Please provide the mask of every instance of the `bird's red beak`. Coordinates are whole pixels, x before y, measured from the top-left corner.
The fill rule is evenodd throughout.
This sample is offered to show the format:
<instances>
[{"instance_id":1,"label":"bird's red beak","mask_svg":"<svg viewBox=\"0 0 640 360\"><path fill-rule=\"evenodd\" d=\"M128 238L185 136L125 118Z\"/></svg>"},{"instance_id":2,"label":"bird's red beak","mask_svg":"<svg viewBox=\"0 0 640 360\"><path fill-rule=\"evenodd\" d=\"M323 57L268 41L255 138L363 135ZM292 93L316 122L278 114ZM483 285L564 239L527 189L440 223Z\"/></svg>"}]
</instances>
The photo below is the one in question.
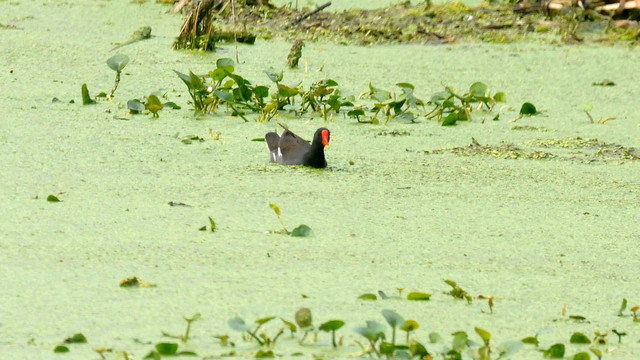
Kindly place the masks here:
<instances>
[{"instance_id":1,"label":"bird's red beak","mask_svg":"<svg viewBox=\"0 0 640 360\"><path fill-rule=\"evenodd\" d=\"M328 130L323 130L321 134L322 136L322 142L325 147L325 148L329 148L329 143L330 135Z\"/></svg>"}]
</instances>

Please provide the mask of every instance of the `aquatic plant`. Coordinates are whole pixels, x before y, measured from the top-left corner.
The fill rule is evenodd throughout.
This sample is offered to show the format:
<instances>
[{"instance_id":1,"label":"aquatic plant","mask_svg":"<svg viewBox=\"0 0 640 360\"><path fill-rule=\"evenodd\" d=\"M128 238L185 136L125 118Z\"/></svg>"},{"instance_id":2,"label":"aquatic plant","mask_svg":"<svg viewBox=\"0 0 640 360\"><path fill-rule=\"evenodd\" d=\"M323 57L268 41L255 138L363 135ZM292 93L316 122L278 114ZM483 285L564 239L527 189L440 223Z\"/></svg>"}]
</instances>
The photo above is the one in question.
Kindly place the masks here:
<instances>
[{"instance_id":1,"label":"aquatic plant","mask_svg":"<svg viewBox=\"0 0 640 360\"><path fill-rule=\"evenodd\" d=\"M89 93L86 83L81 85L81 93L83 105L88 105L97 103L96 102L96 101L92 99Z\"/></svg>"},{"instance_id":2,"label":"aquatic plant","mask_svg":"<svg viewBox=\"0 0 640 360\"><path fill-rule=\"evenodd\" d=\"M200 313L197 313L190 317L190 318L182 316L187 323L185 333L182 335L172 335L162 331L162 335L168 337L178 339L182 342L186 344L188 341L190 333L192 323L201 318L201 317Z\"/></svg>"},{"instance_id":3,"label":"aquatic plant","mask_svg":"<svg viewBox=\"0 0 640 360\"><path fill-rule=\"evenodd\" d=\"M291 236L296 237L307 237L313 235L312 229L308 225L302 224L293 229L293 231L289 231L284 222L282 218L280 208L275 204L271 203L269 205L276 215L278 219L282 226L282 230L271 231L277 233L284 233Z\"/></svg>"},{"instance_id":4,"label":"aquatic plant","mask_svg":"<svg viewBox=\"0 0 640 360\"><path fill-rule=\"evenodd\" d=\"M327 332L331 332L332 336L332 345L335 349L337 346L336 339L335 335L336 331L343 327L345 323L341 320L331 320L324 323L319 326L319 330L321 330Z\"/></svg>"},{"instance_id":5,"label":"aquatic plant","mask_svg":"<svg viewBox=\"0 0 640 360\"><path fill-rule=\"evenodd\" d=\"M360 121L358 112L349 115L357 117L359 122L369 122L375 124L379 123L378 115L381 114L385 116L385 124L392 119L407 123L415 122L416 116L411 110L420 106L424 108L424 102L414 96L414 86L409 83L398 83L395 85L401 88L401 94L394 94L389 91L375 87L369 82L369 90L364 92L359 97L373 100L374 103L371 111L374 113L370 120L366 121Z\"/></svg>"},{"instance_id":6,"label":"aquatic plant","mask_svg":"<svg viewBox=\"0 0 640 360\"><path fill-rule=\"evenodd\" d=\"M469 91L461 95L453 87L445 86L445 90L434 94L431 98L429 104L435 106L426 116L430 119L434 118L444 126L450 126L456 124L457 121L472 120L472 113L474 110L480 110L490 114L497 103L501 103L506 101L506 96L504 92L497 92L492 96L487 85L481 82L475 82L469 87ZM497 121L497 116L493 118Z\"/></svg>"},{"instance_id":7,"label":"aquatic plant","mask_svg":"<svg viewBox=\"0 0 640 360\"><path fill-rule=\"evenodd\" d=\"M445 293L457 299L464 299L468 302L467 303L471 304L473 300L473 297L460 287L459 287L455 281L449 280L444 280L445 283L449 285L452 289L448 292Z\"/></svg>"},{"instance_id":8,"label":"aquatic plant","mask_svg":"<svg viewBox=\"0 0 640 360\"><path fill-rule=\"evenodd\" d=\"M106 61L107 65L114 71L116 72L116 74L113 88L107 97L108 100L112 100L115 92L119 84L120 80L120 76L122 71L130 61L129 56L125 55L118 54L111 57Z\"/></svg>"},{"instance_id":9,"label":"aquatic plant","mask_svg":"<svg viewBox=\"0 0 640 360\"><path fill-rule=\"evenodd\" d=\"M275 344L284 331L284 328L280 328L274 337L268 336L266 332L259 334L258 333L262 326L274 319L276 317L270 316L271 317L266 317L255 320L256 325L252 331L252 327L245 322L243 318L237 317L228 320L228 326L234 330L241 332L248 336L246 339L249 340L253 339L257 341L260 346L270 346Z\"/></svg>"}]
</instances>

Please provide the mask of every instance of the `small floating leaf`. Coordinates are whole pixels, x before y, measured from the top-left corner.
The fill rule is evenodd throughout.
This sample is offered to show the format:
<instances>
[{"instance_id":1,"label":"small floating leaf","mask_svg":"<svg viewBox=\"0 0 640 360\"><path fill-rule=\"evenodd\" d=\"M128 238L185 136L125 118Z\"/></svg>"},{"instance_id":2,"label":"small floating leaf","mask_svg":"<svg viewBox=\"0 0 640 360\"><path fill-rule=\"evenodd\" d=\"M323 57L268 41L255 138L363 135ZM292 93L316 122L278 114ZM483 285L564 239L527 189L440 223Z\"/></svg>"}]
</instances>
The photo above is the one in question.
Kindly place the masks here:
<instances>
[{"instance_id":1,"label":"small floating leaf","mask_svg":"<svg viewBox=\"0 0 640 360\"><path fill-rule=\"evenodd\" d=\"M589 354L585 352L581 352L576 354L572 357L572 360L589 360L591 359Z\"/></svg>"},{"instance_id":2,"label":"small floating leaf","mask_svg":"<svg viewBox=\"0 0 640 360\"><path fill-rule=\"evenodd\" d=\"M429 354L427 350L424 345L416 340L414 338L409 346L409 350L412 356L418 356L419 359L426 359Z\"/></svg>"},{"instance_id":3,"label":"small floating leaf","mask_svg":"<svg viewBox=\"0 0 640 360\"><path fill-rule=\"evenodd\" d=\"M297 329L296 325L291 322L286 320L282 318L280 318L283 323L287 326L288 330L292 333L297 331Z\"/></svg>"},{"instance_id":4,"label":"small floating leaf","mask_svg":"<svg viewBox=\"0 0 640 360\"><path fill-rule=\"evenodd\" d=\"M265 71L265 72L268 77L275 83L279 83L283 78L283 72L282 70L278 72L278 71L272 68L269 69Z\"/></svg>"},{"instance_id":5,"label":"small floating leaf","mask_svg":"<svg viewBox=\"0 0 640 360\"><path fill-rule=\"evenodd\" d=\"M563 358L565 353L565 348L564 344L560 343L558 343L553 345L548 349L544 351L544 353L545 357L554 358Z\"/></svg>"},{"instance_id":6,"label":"small floating leaf","mask_svg":"<svg viewBox=\"0 0 640 360\"><path fill-rule=\"evenodd\" d=\"M159 99L156 95L151 94L148 98L148 101L146 105L146 109L148 109L153 115L153 117L158 117L158 111L160 111L163 107L163 105Z\"/></svg>"},{"instance_id":7,"label":"small floating leaf","mask_svg":"<svg viewBox=\"0 0 640 360\"><path fill-rule=\"evenodd\" d=\"M443 339L441 335L437 333L433 332L432 332L428 334L429 340L429 342L432 343L442 343L443 341Z\"/></svg>"},{"instance_id":8,"label":"small floating leaf","mask_svg":"<svg viewBox=\"0 0 640 360\"><path fill-rule=\"evenodd\" d=\"M498 102L502 103L506 102L506 94L503 92L497 92L493 97L496 102Z\"/></svg>"},{"instance_id":9,"label":"small floating leaf","mask_svg":"<svg viewBox=\"0 0 640 360\"><path fill-rule=\"evenodd\" d=\"M339 329L344 326L344 321L340 320L330 320L320 325L319 329L326 332L334 331Z\"/></svg>"},{"instance_id":10,"label":"small floating leaf","mask_svg":"<svg viewBox=\"0 0 640 360\"><path fill-rule=\"evenodd\" d=\"M579 332L574 332L576 333L573 333L570 339L570 343L579 344L590 344L591 342L589 338L585 335L584 334Z\"/></svg>"},{"instance_id":11,"label":"small floating leaf","mask_svg":"<svg viewBox=\"0 0 640 360\"><path fill-rule=\"evenodd\" d=\"M57 196L53 195L50 195L45 199L49 202L61 202Z\"/></svg>"},{"instance_id":12,"label":"small floating leaf","mask_svg":"<svg viewBox=\"0 0 640 360\"><path fill-rule=\"evenodd\" d=\"M165 107L177 110L181 109L181 107L175 103L173 102L167 102L163 104L164 106Z\"/></svg>"},{"instance_id":13,"label":"small floating leaf","mask_svg":"<svg viewBox=\"0 0 640 360\"><path fill-rule=\"evenodd\" d=\"M69 348L67 346L61 345L59 345L54 348L54 353L65 353L69 352Z\"/></svg>"},{"instance_id":14,"label":"small floating leaf","mask_svg":"<svg viewBox=\"0 0 640 360\"><path fill-rule=\"evenodd\" d=\"M520 114L523 115L533 115L537 114L537 110L535 106L531 103L527 102L525 102L522 106L520 110Z\"/></svg>"},{"instance_id":15,"label":"small floating leaf","mask_svg":"<svg viewBox=\"0 0 640 360\"><path fill-rule=\"evenodd\" d=\"M121 72L129 62L130 60L128 56L126 55L119 54L113 56L107 60L107 65L113 70L117 72Z\"/></svg>"},{"instance_id":16,"label":"small floating leaf","mask_svg":"<svg viewBox=\"0 0 640 360\"><path fill-rule=\"evenodd\" d=\"M410 292L407 296L407 300L418 301L426 301L430 300L431 294L419 292Z\"/></svg>"},{"instance_id":17,"label":"small floating leaf","mask_svg":"<svg viewBox=\"0 0 640 360\"><path fill-rule=\"evenodd\" d=\"M383 355L392 355L395 349L395 345L391 343L387 342L381 342L379 347L380 349L380 353Z\"/></svg>"},{"instance_id":18,"label":"small floating leaf","mask_svg":"<svg viewBox=\"0 0 640 360\"><path fill-rule=\"evenodd\" d=\"M370 301L377 300L377 296L374 294L370 293L366 293L359 296L358 299L362 300L366 300Z\"/></svg>"},{"instance_id":19,"label":"small floating leaf","mask_svg":"<svg viewBox=\"0 0 640 360\"><path fill-rule=\"evenodd\" d=\"M261 325L262 325L270 321L276 317L270 316L272 317L266 317L255 320L255 323Z\"/></svg>"},{"instance_id":20,"label":"small floating leaf","mask_svg":"<svg viewBox=\"0 0 640 360\"><path fill-rule=\"evenodd\" d=\"M66 339L65 340L64 342L68 344L75 343L87 343L87 340L85 336L81 333L77 333L72 336Z\"/></svg>"},{"instance_id":21,"label":"small floating leaf","mask_svg":"<svg viewBox=\"0 0 640 360\"><path fill-rule=\"evenodd\" d=\"M208 218L210 222L210 231L213 232L215 231L216 227L216 225L213 219L209 216Z\"/></svg>"},{"instance_id":22,"label":"small floating leaf","mask_svg":"<svg viewBox=\"0 0 640 360\"><path fill-rule=\"evenodd\" d=\"M417 330L419 328L419 324L414 320L406 320L405 324L401 327L401 330L408 332Z\"/></svg>"},{"instance_id":23,"label":"small floating leaf","mask_svg":"<svg viewBox=\"0 0 640 360\"><path fill-rule=\"evenodd\" d=\"M264 350L262 349L255 353L255 358L273 358L275 357L273 351L271 350Z\"/></svg>"},{"instance_id":24,"label":"small floating leaf","mask_svg":"<svg viewBox=\"0 0 640 360\"><path fill-rule=\"evenodd\" d=\"M469 90L473 95L482 97L486 95L488 91L488 86L485 84L481 82L476 82L471 85Z\"/></svg>"},{"instance_id":25,"label":"small floating leaf","mask_svg":"<svg viewBox=\"0 0 640 360\"><path fill-rule=\"evenodd\" d=\"M402 326L406 323L405 322L404 318L395 312L395 311L387 309L383 309L385 310L382 310L382 314L389 325L394 328Z\"/></svg>"},{"instance_id":26,"label":"small floating leaf","mask_svg":"<svg viewBox=\"0 0 640 360\"><path fill-rule=\"evenodd\" d=\"M496 349L500 355L498 358L507 358L509 357L521 349L523 344L521 341L509 341L498 346Z\"/></svg>"},{"instance_id":27,"label":"small floating leaf","mask_svg":"<svg viewBox=\"0 0 640 360\"><path fill-rule=\"evenodd\" d=\"M177 352L178 348L178 344L176 343L157 343L155 347L158 353L162 355L175 355Z\"/></svg>"},{"instance_id":28,"label":"small floating leaf","mask_svg":"<svg viewBox=\"0 0 640 360\"><path fill-rule=\"evenodd\" d=\"M132 99L132 100L127 101L127 108L134 114L139 113L145 110L145 106L140 101L136 99Z\"/></svg>"},{"instance_id":29,"label":"small floating leaf","mask_svg":"<svg viewBox=\"0 0 640 360\"><path fill-rule=\"evenodd\" d=\"M306 225L302 224L292 230L291 235L291 236L298 237L308 237L313 235L313 233L310 227Z\"/></svg>"},{"instance_id":30,"label":"small floating leaf","mask_svg":"<svg viewBox=\"0 0 640 360\"><path fill-rule=\"evenodd\" d=\"M249 331L252 328L248 325L247 325L243 319L238 317L233 318L228 320L228 325L229 325L231 329L241 332Z\"/></svg>"},{"instance_id":31,"label":"small floating leaf","mask_svg":"<svg viewBox=\"0 0 640 360\"><path fill-rule=\"evenodd\" d=\"M490 341L491 337L491 334L487 331L483 329L476 327L474 328L476 332L482 339L485 345L488 345Z\"/></svg>"}]
</instances>

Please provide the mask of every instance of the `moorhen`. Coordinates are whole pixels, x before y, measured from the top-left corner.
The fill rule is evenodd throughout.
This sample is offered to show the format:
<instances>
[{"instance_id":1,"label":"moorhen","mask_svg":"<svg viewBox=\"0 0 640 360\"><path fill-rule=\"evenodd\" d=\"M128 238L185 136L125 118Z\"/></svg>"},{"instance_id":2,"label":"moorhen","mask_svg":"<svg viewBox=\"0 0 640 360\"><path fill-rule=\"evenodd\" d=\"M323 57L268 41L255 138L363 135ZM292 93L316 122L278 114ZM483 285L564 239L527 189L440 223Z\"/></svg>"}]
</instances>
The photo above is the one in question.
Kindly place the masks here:
<instances>
[{"instance_id":1,"label":"moorhen","mask_svg":"<svg viewBox=\"0 0 640 360\"><path fill-rule=\"evenodd\" d=\"M279 124L285 129L281 136L274 132L270 132L265 135L265 138L270 155L271 162L288 165L302 165L317 168L325 168L327 164L324 153L324 148L329 146L330 133L328 129L324 128L319 128L315 133L311 144L292 132L286 126Z\"/></svg>"}]
</instances>

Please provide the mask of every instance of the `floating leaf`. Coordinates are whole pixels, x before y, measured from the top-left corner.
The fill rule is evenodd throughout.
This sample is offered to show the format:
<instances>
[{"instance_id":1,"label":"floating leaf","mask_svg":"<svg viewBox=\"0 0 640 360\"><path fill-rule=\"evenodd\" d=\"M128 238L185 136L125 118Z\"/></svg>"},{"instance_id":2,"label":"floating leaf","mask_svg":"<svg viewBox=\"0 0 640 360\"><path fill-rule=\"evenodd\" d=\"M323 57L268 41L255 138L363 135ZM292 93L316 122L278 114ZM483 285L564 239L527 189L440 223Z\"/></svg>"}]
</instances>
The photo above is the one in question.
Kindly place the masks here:
<instances>
[{"instance_id":1,"label":"floating leaf","mask_svg":"<svg viewBox=\"0 0 640 360\"><path fill-rule=\"evenodd\" d=\"M312 325L312 318L310 309L306 308L300 308L295 314L295 320L297 324L300 328L304 328L308 327Z\"/></svg>"},{"instance_id":2,"label":"floating leaf","mask_svg":"<svg viewBox=\"0 0 640 360\"><path fill-rule=\"evenodd\" d=\"M54 353L65 353L69 352L69 348L67 346L61 345L59 345L54 348Z\"/></svg>"},{"instance_id":3,"label":"floating leaf","mask_svg":"<svg viewBox=\"0 0 640 360\"><path fill-rule=\"evenodd\" d=\"M233 60L230 58L218 58L216 62L216 67L220 68L223 67L228 66L232 66L235 64Z\"/></svg>"},{"instance_id":4,"label":"floating leaf","mask_svg":"<svg viewBox=\"0 0 640 360\"><path fill-rule=\"evenodd\" d=\"M590 344L591 342L589 338L582 333L578 332L574 332L576 333L573 333L570 339L570 343L579 344Z\"/></svg>"},{"instance_id":5,"label":"floating leaf","mask_svg":"<svg viewBox=\"0 0 640 360\"><path fill-rule=\"evenodd\" d=\"M385 310L382 310L382 314L389 325L394 328L401 326L405 324L405 322L404 318L395 312L395 311L387 309L383 309Z\"/></svg>"},{"instance_id":6,"label":"floating leaf","mask_svg":"<svg viewBox=\"0 0 640 360\"><path fill-rule=\"evenodd\" d=\"M280 318L282 322L286 325L290 332L292 333L297 331L297 328L295 324L282 318Z\"/></svg>"},{"instance_id":7,"label":"floating leaf","mask_svg":"<svg viewBox=\"0 0 640 360\"><path fill-rule=\"evenodd\" d=\"M429 354L425 346L416 340L414 338L409 345L409 350L412 356L415 357L417 356L420 359L426 359Z\"/></svg>"},{"instance_id":8,"label":"floating leaf","mask_svg":"<svg viewBox=\"0 0 640 360\"><path fill-rule=\"evenodd\" d=\"M354 328L354 331L371 341L374 342L381 338L384 339L385 337L384 330L385 330L383 325L377 322L373 321L367 321L367 327L358 327Z\"/></svg>"},{"instance_id":9,"label":"floating leaf","mask_svg":"<svg viewBox=\"0 0 640 360\"><path fill-rule=\"evenodd\" d=\"M178 344L176 343L157 343L155 347L157 352L162 355L175 355L177 352L178 348Z\"/></svg>"},{"instance_id":10,"label":"floating leaf","mask_svg":"<svg viewBox=\"0 0 640 360\"><path fill-rule=\"evenodd\" d=\"M119 54L113 56L107 60L107 65L113 70L117 72L121 72L129 62L130 60L128 56L126 55Z\"/></svg>"},{"instance_id":11,"label":"floating leaf","mask_svg":"<svg viewBox=\"0 0 640 360\"><path fill-rule=\"evenodd\" d=\"M340 320L330 320L320 325L319 329L326 332L334 331L339 329L345 325L344 321Z\"/></svg>"},{"instance_id":12,"label":"floating leaf","mask_svg":"<svg viewBox=\"0 0 640 360\"><path fill-rule=\"evenodd\" d=\"M523 344L521 341L510 341L499 345L496 349L496 351L500 354L499 358L505 358L509 357L521 349Z\"/></svg>"},{"instance_id":13,"label":"floating leaf","mask_svg":"<svg viewBox=\"0 0 640 360\"><path fill-rule=\"evenodd\" d=\"M410 90L415 90L415 88L413 84L409 83L397 83L396 86L403 88L412 89Z\"/></svg>"},{"instance_id":14,"label":"floating leaf","mask_svg":"<svg viewBox=\"0 0 640 360\"><path fill-rule=\"evenodd\" d=\"M591 359L589 354L585 352L581 352L576 354L572 357L572 360L589 360Z\"/></svg>"},{"instance_id":15,"label":"floating leaf","mask_svg":"<svg viewBox=\"0 0 640 360\"><path fill-rule=\"evenodd\" d=\"M491 334L487 331L483 329L476 327L474 328L476 332L482 339L485 345L488 345L490 341L491 337Z\"/></svg>"},{"instance_id":16,"label":"floating leaf","mask_svg":"<svg viewBox=\"0 0 640 360\"><path fill-rule=\"evenodd\" d=\"M380 349L380 353L383 355L392 355L395 350L395 345L391 343L387 342L381 342L379 347Z\"/></svg>"},{"instance_id":17,"label":"floating leaf","mask_svg":"<svg viewBox=\"0 0 640 360\"><path fill-rule=\"evenodd\" d=\"M68 344L75 343L87 343L87 340L85 336L81 333L77 333L72 336L66 339L65 340L64 342Z\"/></svg>"},{"instance_id":18,"label":"floating leaf","mask_svg":"<svg viewBox=\"0 0 640 360\"><path fill-rule=\"evenodd\" d=\"M537 114L537 110L535 106L531 103L527 102L525 102L522 106L520 110L520 114L523 115L533 115Z\"/></svg>"},{"instance_id":19,"label":"floating leaf","mask_svg":"<svg viewBox=\"0 0 640 360\"><path fill-rule=\"evenodd\" d=\"M503 103L506 102L506 94L503 92L499 92L495 94L494 93L493 99L497 102Z\"/></svg>"},{"instance_id":20,"label":"floating leaf","mask_svg":"<svg viewBox=\"0 0 640 360\"><path fill-rule=\"evenodd\" d=\"M175 103L173 102L166 102L162 105L165 107L177 110L181 109L181 107Z\"/></svg>"},{"instance_id":21,"label":"floating leaf","mask_svg":"<svg viewBox=\"0 0 640 360\"><path fill-rule=\"evenodd\" d=\"M428 336L429 338L429 342L432 343L442 343L444 340L440 334L434 332L430 332Z\"/></svg>"},{"instance_id":22,"label":"floating leaf","mask_svg":"<svg viewBox=\"0 0 640 360\"><path fill-rule=\"evenodd\" d=\"M370 301L377 300L377 296L374 294L370 293L366 293L359 296L358 299L362 300L366 300Z\"/></svg>"},{"instance_id":23,"label":"floating leaf","mask_svg":"<svg viewBox=\"0 0 640 360\"><path fill-rule=\"evenodd\" d=\"M454 112L451 112L444 118L441 124L443 126L450 126L455 125L458 119L458 114Z\"/></svg>"},{"instance_id":24,"label":"floating leaf","mask_svg":"<svg viewBox=\"0 0 640 360\"><path fill-rule=\"evenodd\" d=\"M260 349L262 350L257 351L255 355L255 358L274 358L275 356L272 350L266 350Z\"/></svg>"},{"instance_id":25,"label":"floating leaf","mask_svg":"<svg viewBox=\"0 0 640 360\"><path fill-rule=\"evenodd\" d=\"M136 99L132 99L132 100L127 101L127 108L133 113L139 113L145 110L146 109L144 105L140 101Z\"/></svg>"},{"instance_id":26,"label":"floating leaf","mask_svg":"<svg viewBox=\"0 0 640 360\"><path fill-rule=\"evenodd\" d=\"M404 324L401 328L402 331L408 332L417 330L419 328L419 324L414 320L406 320Z\"/></svg>"},{"instance_id":27,"label":"floating leaf","mask_svg":"<svg viewBox=\"0 0 640 360\"><path fill-rule=\"evenodd\" d=\"M306 225L302 224L292 230L291 235L291 236L296 237L308 237L313 235L313 233L310 227Z\"/></svg>"},{"instance_id":28,"label":"floating leaf","mask_svg":"<svg viewBox=\"0 0 640 360\"><path fill-rule=\"evenodd\" d=\"M156 95L151 94L150 96L149 94L147 105L146 103L146 108L152 113L154 117L158 117L158 111L160 111L163 107L163 105L159 99Z\"/></svg>"},{"instance_id":29,"label":"floating leaf","mask_svg":"<svg viewBox=\"0 0 640 360\"><path fill-rule=\"evenodd\" d=\"M532 336L521 339L523 340L520 341L525 344L532 344L536 346L540 345L539 344L539 340L537 338L537 337Z\"/></svg>"},{"instance_id":30,"label":"floating leaf","mask_svg":"<svg viewBox=\"0 0 640 360\"><path fill-rule=\"evenodd\" d=\"M262 325L267 323L275 318L276 317L270 316L272 317L266 317L255 320L255 323L259 325Z\"/></svg>"},{"instance_id":31,"label":"floating leaf","mask_svg":"<svg viewBox=\"0 0 640 360\"><path fill-rule=\"evenodd\" d=\"M431 294L419 292L409 292L411 293L407 294L407 300L416 301L426 301L430 300Z\"/></svg>"},{"instance_id":32,"label":"floating leaf","mask_svg":"<svg viewBox=\"0 0 640 360\"><path fill-rule=\"evenodd\" d=\"M215 231L216 227L216 225L213 219L209 216L208 218L210 222L210 231L213 232Z\"/></svg>"},{"instance_id":33,"label":"floating leaf","mask_svg":"<svg viewBox=\"0 0 640 360\"><path fill-rule=\"evenodd\" d=\"M587 112L591 111L593 109L593 105L591 104L578 104L580 105L576 105L576 108L582 111Z\"/></svg>"},{"instance_id":34,"label":"floating leaf","mask_svg":"<svg viewBox=\"0 0 640 360\"><path fill-rule=\"evenodd\" d=\"M238 317L233 318L228 320L228 325L229 325L231 329L241 332L249 331L252 328L248 325L247 325L243 319Z\"/></svg>"},{"instance_id":35,"label":"floating leaf","mask_svg":"<svg viewBox=\"0 0 640 360\"><path fill-rule=\"evenodd\" d=\"M61 202L57 196L53 195L50 195L45 199L49 202Z\"/></svg>"},{"instance_id":36,"label":"floating leaf","mask_svg":"<svg viewBox=\"0 0 640 360\"><path fill-rule=\"evenodd\" d=\"M283 72L282 70L278 72L278 71L272 68L269 69L265 71L265 72L270 79L275 83L279 83L283 78Z\"/></svg>"},{"instance_id":37,"label":"floating leaf","mask_svg":"<svg viewBox=\"0 0 640 360\"><path fill-rule=\"evenodd\" d=\"M591 347L593 348L589 348L590 351L600 359L602 358L602 353L600 349Z\"/></svg>"},{"instance_id":38,"label":"floating leaf","mask_svg":"<svg viewBox=\"0 0 640 360\"><path fill-rule=\"evenodd\" d=\"M565 353L565 345L561 343L558 343L553 345L548 349L544 351L544 353L545 357L554 358L563 358Z\"/></svg>"},{"instance_id":39,"label":"floating leaf","mask_svg":"<svg viewBox=\"0 0 640 360\"><path fill-rule=\"evenodd\" d=\"M471 85L469 90L472 95L484 97L487 94L488 90L488 86L485 84L481 82L476 82Z\"/></svg>"},{"instance_id":40,"label":"floating leaf","mask_svg":"<svg viewBox=\"0 0 640 360\"><path fill-rule=\"evenodd\" d=\"M468 336L466 332L462 331L458 331L458 332L453 333L454 337L452 343L452 348L457 351L461 351L462 350L467 346L468 340Z\"/></svg>"}]
</instances>

